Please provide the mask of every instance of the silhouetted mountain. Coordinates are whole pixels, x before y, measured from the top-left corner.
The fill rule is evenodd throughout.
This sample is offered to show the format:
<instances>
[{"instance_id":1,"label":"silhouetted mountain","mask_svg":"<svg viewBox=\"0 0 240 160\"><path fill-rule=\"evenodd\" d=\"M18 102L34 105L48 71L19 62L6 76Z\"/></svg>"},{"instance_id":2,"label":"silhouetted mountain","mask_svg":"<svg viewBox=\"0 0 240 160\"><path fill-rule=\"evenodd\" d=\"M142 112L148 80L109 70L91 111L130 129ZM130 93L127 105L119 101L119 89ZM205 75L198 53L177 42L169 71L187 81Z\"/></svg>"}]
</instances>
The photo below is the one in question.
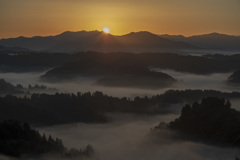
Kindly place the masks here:
<instances>
[{"instance_id":1,"label":"silhouetted mountain","mask_svg":"<svg viewBox=\"0 0 240 160\"><path fill-rule=\"evenodd\" d=\"M180 117L171 122L167 126L167 128L177 131L183 134L177 134L184 137L181 137L189 139L196 141L219 144L226 146L229 145L236 146L240 147L240 136L239 138L240 130L240 112L235 110L231 108L231 103L223 98L212 97L208 97L203 99L201 103L196 102L191 106L186 104L182 109ZM163 122L156 128L162 128Z\"/></svg>"},{"instance_id":2,"label":"silhouetted mountain","mask_svg":"<svg viewBox=\"0 0 240 160\"><path fill-rule=\"evenodd\" d=\"M162 38L155 34L145 31L140 31L142 32L132 32L128 34L121 36L116 37L127 49L134 52L135 51L159 51L159 49L196 49L197 47L188 44L184 42L180 42L164 39L166 38Z\"/></svg>"},{"instance_id":3,"label":"silhouetted mountain","mask_svg":"<svg viewBox=\"0 0 240 160\"><path fill-rule=\"evenodd\" d=\"M188 44L184 42L178 42L162 38L149 32L141 32L131 33L126 35L120 36L116 36L102 32L96 31L92 31L88 32L86 31L72 32L68 31L61 34L55 36L51 36L43 37L37 36L30 38L23 37L4 39L0 39L0 45L8 46L9 47L18 46L35 50L41 50L59 52L70 52L87 51L91 50L96 51L104 51L108 52L113 51L136 51L134 52L143 51L158 51L164 49L169 49L173 50L178 49L196 49L196 47L192 45Z\"/></svg>"},{"instance_id":4,"label":"silhouetted mountain","mask_svg":"<svg viewBox=\"0 0 240 160\"><path fill-rule=\"evenodd\" d=\"M28 49L55 52L69 52L90 51L88 50L105 52L120 51L142 52L153 51L155 52L164 50L193 49L213 49L236 50L240 50L240 37L216 33L212 33L208 34L185 37L181 35L157 35L146 31L136 32L132 32L128 34L120 36L117 36L97 31L89 31L91 32L84 31L72 32L68 31L58 35L42 37L40 36L30 37L32 38L23 37L4 39L0 39L0 50L21 51L27 51Z\"/></svg>"},{"instance_id":5,"label":"silhouetted mountain","mask_svg":"<svg viewBox=\"0 0 240 160\"><path fill-rule=\"evenodd\" d=\"M240 38L239 36L235 36L223 34L215 33L212 33L208 34L198 35L187 37L185 37L181 35L159 35L160 37L165 38L171 40L185 42L196 46L205 49L215 49L234 50L240 50Z\"/></svg>"}]
</instances>

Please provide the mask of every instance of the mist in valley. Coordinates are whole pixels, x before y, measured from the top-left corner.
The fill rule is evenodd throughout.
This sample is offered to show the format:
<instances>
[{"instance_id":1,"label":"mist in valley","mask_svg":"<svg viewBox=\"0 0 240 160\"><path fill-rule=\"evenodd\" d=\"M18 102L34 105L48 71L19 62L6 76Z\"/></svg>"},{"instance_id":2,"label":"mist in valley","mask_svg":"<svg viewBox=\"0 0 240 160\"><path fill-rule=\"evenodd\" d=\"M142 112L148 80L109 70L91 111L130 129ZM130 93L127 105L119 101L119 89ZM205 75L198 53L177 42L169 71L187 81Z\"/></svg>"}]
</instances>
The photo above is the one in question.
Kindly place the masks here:
<instances>
[{"instance_id":1,"label":"mist in valley","mask_svg":"<svg viewBox=\"0 0 240 160\"><path fill-rule=\"evenodd\" d=\"M22 84L25 88L29 85L36 85L34 84L44 85L51 88L56 88L61 93L93 92L97 91L101 91L106 94L111 96L122 97L126 97L133 98L137 96L143 97L148 96L150 97L157 94L161 94L170 89L176 89L180 90L191 89L196 89L219 90L225 92L240 91L240 86L235 86L227 85L226 81L230 74L231 73L221 73L206 75L201 75L193 74L178 72L171 70L165 70L153 69L161 72L166 73L178 80L178 82L174 83L171 87L153 88L155 87L148 88L126 87L109 87L98 85L96 83L97 79L92 78L82 77L76 78L70 81L55 82L53 83L45 82L40 80L40 76L46 72L15 73L0 73L0 78L4 79L8 82L12 83L13 85Z\"/></svg>"},{"instance_id":2,"label":"mist in valley","mask_svg":"<svg viewBox=\"0 0 240 160\"><path fill-rule=\"evenodd\" d=\"M98 124L92 124L78 123L52 126L48 127L36 127L40 132L55 137L60 137L63 141L66 147L82 148L89 144L93 146L95 153L93 159L111 160L115 159L122 160L144 160L148 159L157 160L161 159L166 160L173 160L177 159L192 160L192 159L199 160L232 160L236 154L236 157L240 155L239 149L235 148L225 148L177 139L173 136L177 133L164 130L156 134L152 133L151 129L158 125L161 121L169 122L178 117L181 109L184 104L175 104L169 108L173 114L149 115L121 114L107 114L110 118L110 123ZM230 73L215 74L207 75L200 75L177 72L172 70L162 70L160 71L170 75L178 80L178 82L169 88L151 89L116 87L104 87L95 84L96 79L90 78L77 78L70 82L61 82L55 83L43 82L38 78L45 73L44 72L24 73L0 73L0 77L13 84L21 84L25 87L36 84L45 85L48 87L57 88L60 93L94 92L99 91L111 96L133 98L137 96L143 97L148 96L150 97L157 94L161 94L170 89L176 89L180 90L191 89L210 89L230 92L235 91L239 91L240 88L229 86L226 84L226 80ZM26 159L52 160L59 159L48 155L40 157L27 157ZM233 99L232 102L233 107L240 111L239 99ZM0 156L0 159L7 160L17 160L17 159L4 156Z\"/></svg>"},{"instance_id":3,"label":"mist in valley","mask_svg":"<svg viewBox=\"0 0 240 160\"><path fill-rule=\"evenodd\" d=\"M39 128L40 132L49 134L60 137L62 137L64 143L68 146L79 148L88 144L92 144L96 152L95 157L96 158L107 160L117 159L122 160L131 160L135 159L142 160L150 159L157 160L159 159L168 160L182 159L189 160L195 159L200 160L204 159L209 160L232 160L234 155L240 155L240 150L233 148L224 148L213 146L177 139L174 136L174 132L164 130L160 131L156 134L152 134L151 128L156 126L161 121L169 122L179 116L175 114L156 116L142 116L130 114L112 114L113 122L106 124L93 124L89 125L81 123L64 125L52 126L54 127Z\"/></svg>"},{"instance_id":4,"label":"mist in valley","mask_svg":"<svg viewBox=\"0 0 240 160\"><path fill-rule=\"evenodd\" d=\"M235 148L220 147L179 139L174 136L178 133L164 129L156 132L152 131L153 128L163 121L168 123L180 115L173 114L150 116L144 116L132 114L108 114L112 119L111 123L103 124L90 124L80 123L59 125L48 127L36 127L40 132L55 137L61 137L66 147L82 148L89 144L90 144L94 147L95 155L89 159L110 160L116 159L121 160L144 160L148 159L157 160L161 159L166 160L184 159L185 160L232 160L236 154L236 156L240 155L239 149ZM40 157L23 157L19 159L0 155L1 160L20 160L22 159L31 160L35 159L40 160L54 160L61 159L61 157L55 157L52 155L44 155ZM68 160L71 159L75 160L76 158L63 158Z\"/></svg>"},{"instance_id":5,"label":"mist in valley","mask_svg":"<svg viewBox=\"0 0 240 160\"><path fill-rule=\"evenodd\" d=\"M240 160L240 29L240 23L239 19L240 11L240 0L225 1L221 0L204 1L200 0L139 0L89 0L42 0L7 0L0 0L0 156L0 160Z\"/></svg>"}]
</instances>

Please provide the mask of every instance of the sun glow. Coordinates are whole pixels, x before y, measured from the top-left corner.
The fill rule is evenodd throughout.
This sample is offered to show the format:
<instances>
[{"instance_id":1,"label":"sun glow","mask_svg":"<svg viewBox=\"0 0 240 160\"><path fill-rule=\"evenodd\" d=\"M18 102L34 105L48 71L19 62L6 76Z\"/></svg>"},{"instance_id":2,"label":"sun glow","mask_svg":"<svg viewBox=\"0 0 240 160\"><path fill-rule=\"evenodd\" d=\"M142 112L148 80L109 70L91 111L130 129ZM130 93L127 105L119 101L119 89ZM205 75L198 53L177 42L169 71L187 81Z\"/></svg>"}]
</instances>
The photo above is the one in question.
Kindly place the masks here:
<instances>
[{"instance_id":1,"label":"sun glow","mask_svg":"<svg viewBox=\"0 0 240 160\"><path fill-rule=\"evenodd\" d=\"M106 33L110 33L110 29L105 27L104 29L103 27L103 31Z\"/></svg>"}]
</instances>

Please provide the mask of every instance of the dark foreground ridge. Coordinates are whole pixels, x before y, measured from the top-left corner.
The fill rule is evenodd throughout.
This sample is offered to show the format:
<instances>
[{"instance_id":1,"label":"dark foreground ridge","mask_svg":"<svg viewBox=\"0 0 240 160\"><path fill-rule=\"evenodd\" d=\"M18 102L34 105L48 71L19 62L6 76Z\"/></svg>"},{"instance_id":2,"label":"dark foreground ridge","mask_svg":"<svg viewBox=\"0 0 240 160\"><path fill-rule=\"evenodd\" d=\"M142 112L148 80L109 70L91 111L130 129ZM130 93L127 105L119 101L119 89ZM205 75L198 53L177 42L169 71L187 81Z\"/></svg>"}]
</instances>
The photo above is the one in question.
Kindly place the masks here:
<instances>
[{"instance_id":1,"label":"dark foreground ridge","mask_svg":"<svg viewBox=\"0 0 240 160\"><path fill-rule=\"evenodd\" d=\"M57 137L55 141L51 136L50 134L48 138L44 135L46 134L40 135L40 133L36 130L31 128L28 123L22 123L18 121L11 120L7 120L0 123L0 154L2 154L15 157L34 157L39 156L45 154L51 154L56 156L67 157L88 157L92 156L93 152L93 148L89 145L84 149L83 150L79 150L71 148L70 150L66 148L63 144L61 139L58 138Z\"/></svg>"},{"instance_id":2,"label":"dark foreground ridge","mask_svg":"<svg viewBox=\"0 0 240 160\"><path fill-rule=\"evenodd\" d=\"M182 109L180 117L169 123L166 127L172 130L178 131L182 134L184 138L189 138L192 140L199 141L227 146L235 146L240 147L240 112L235 110L231 108L231 103L223 98L211 97L202 99L201 103L196 102L191 106L187 104ZM161 128L162 123L161 125L156 128Z\"/></svg>"}]
</instances>

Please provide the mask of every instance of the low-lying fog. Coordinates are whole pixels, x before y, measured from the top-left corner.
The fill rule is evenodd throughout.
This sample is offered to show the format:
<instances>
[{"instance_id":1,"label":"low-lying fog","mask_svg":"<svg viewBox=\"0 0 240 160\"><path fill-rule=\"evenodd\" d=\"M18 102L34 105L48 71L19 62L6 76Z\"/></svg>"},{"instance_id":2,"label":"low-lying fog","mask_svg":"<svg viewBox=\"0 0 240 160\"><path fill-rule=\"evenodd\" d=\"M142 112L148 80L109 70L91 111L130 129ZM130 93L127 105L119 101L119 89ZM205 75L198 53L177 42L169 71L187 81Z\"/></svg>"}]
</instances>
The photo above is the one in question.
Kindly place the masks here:
<instances>
[{"instance_id":1,"label":"low-lying fog","mask_svg":"<svg viewBox=\"0 0 240 160\"><path fill-rule=\"evenodd\" d=\"M235 155L239 157L240 153L239 149L233 148L225 148L187 141L185 141L174 138L174 133L166 130L162 130L154 134L151 132L151 128L157 125L161 121L169 122L177 117L179 115L151 116L142 116L130 114L111 114L112 119L113 119L111 123L101 124L88 124L78 123L74 124L60 125L49 127L37 128L41 133L50 134L54 137L61 137L64 144L68 147L82 148L89 144L93 146L95 153L94 157L91 159L98 160L160 160L202 160L233 160ZM41 157L27 158L27 160L31 160L35 159L40 160L56 160L58 159L47 156L45 157ZM0 160L17 160L4 156L0 156Z\"/></svg>"},{"instance_id":2,"label":"low-lying fog","mask_svg":"<svg viewBox=\"0 0 240 160\"><path fill-rule=\"evenodd\" d=\"M240 88L240 87L236 88L236 86L230 86L226 84L226 82L231 73L218 73L206 75L201 75L185 73L173 71L173 70L166 69L164 70L158 70L160 71L168 74L173 77L179 81L181 82L175 86L177 90L178 89L211 89L223 91L228 91L239 90Z\"/></svg>"},{"instance_id":3,"label":"low-lying fog","mask_svg":"<svg viewBox=\"0 0 240 160\"><path fill-rule=\"evenodd\" d=\"M45 85L52 88L57 88L61 92L73 93L82 92L88 92L101 91L106 94L119 97L125 97L145 96L145 95L149 96L162 93L169 89L211 89L230 92L233 91L239 91L240 87L237 88L235 85L234 87L226 85L226 81L230 73L217 74L207 75L198 75L185 73L177 72L170 70L160 70L165 73L166 73L180 81L172 86L168 88L152 89L128 88L106 87L94 85L95 80L90 78L79 78L72 82L67 82L51 83L43 82L39 81L39 77L44 73L0 73L0 77L11 83L15 85L20 83L26 88L29 84L33 85L36 84Z\"/></svg>"},{"instance_id":4,"label":"low-lying fog","mask_svg":"<svg viewBox=\"0 0 240 160\"><path fill-rule=\"evenodd\" d=\"M153 116L152 117L146 116L138 116L130 114L117 114L111 115L113 118L113 122L106 124L83 124L81 123L65 125L61 125L52 127L40 128L41 133L51 134L53 136L61 137L64 143L68 147L73 147L80 148L90 144L93 146L96 152L95 158L102 160L145 160L149 159L154 160L174 160L178 159L185 160L233 160L235 155L239 155L240 153L238 149L230 148L224 148L186 141L177 140L171 137L172 132L164 131L159 132L155 135L151 134L151 127L157 126L160 121L169 122L177 117L177 115Z\"/></svg>"},{"instance_id":5,"label":"low-lying fog","mask_svg":"<svg viewBox=\"0 0 240 160\"><path fill-rule=\"evenodd\" d=\"M175 140L171 135L175 133L163 131L157 136L151 135L151 129L161 121L169 122L179 116L174 114L169 115L147 116L143 116L128 114L116 114L111 116L113 122L104 124L85 124L81 123L55 126L51 127L38 128L41 133L51 134L52 136L61 138L66 146L70 148L71 147L82 148L91 143L96 152L96 157L93 159L106 160L145 160L149 159L154 160L174 160L178 159L187 160L233 160L235 155L240 157L240 152L238 149L230 148L224 148L186 141ZM86 78L77 79L75 82L67 83L52 83L40 82L39 77L44 73L0 73L0 77L13 84L21 84L25 87L36 84L45 85L52 88L57 88L61 92L75 93L78 92L93 92L97 90L109 95L121 97L125 96L129 97L160 94L169 89L211 89L230 92L233 91L239 91L240 88L232 87L225 84L226 79L231 74L214 74L206 76L182 73L169 70L162 70L166 73L181 81L170 88L151 90L131 88L116 88L104 87L93 85L94 80ZM0 159L7 160L13 160L12 158L0 156ZM238 106L238 100L233 101L233 105L240 109ZM51 159L49 158L36 158L39 159Z\"/></svg>"}]
</instances>

